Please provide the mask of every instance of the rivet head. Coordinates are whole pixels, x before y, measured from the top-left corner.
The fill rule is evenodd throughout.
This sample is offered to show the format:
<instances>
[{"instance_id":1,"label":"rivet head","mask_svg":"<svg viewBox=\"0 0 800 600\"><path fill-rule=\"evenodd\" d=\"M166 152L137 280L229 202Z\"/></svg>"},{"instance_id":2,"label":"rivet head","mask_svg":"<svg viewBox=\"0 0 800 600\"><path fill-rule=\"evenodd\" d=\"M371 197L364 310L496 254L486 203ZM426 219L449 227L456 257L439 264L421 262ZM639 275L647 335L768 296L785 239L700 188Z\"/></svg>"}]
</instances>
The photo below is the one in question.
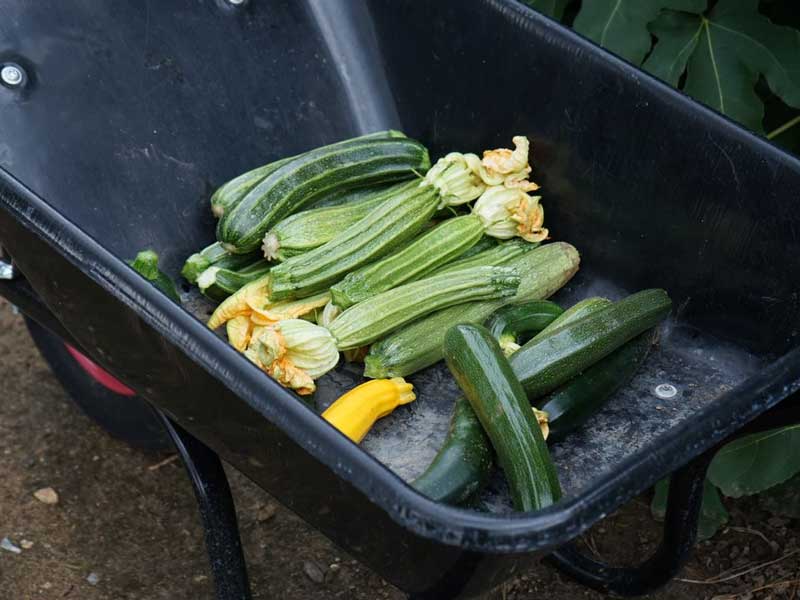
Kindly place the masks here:
<instances>
[{"instance_id":1,"label":"rivet head","mask_svg":"<svg viewBox=\"0 0 800 600\"><path fill-rule=\"evenodd\" d=\"M659 398L666 399L672 398L677 395L677 388L673 385L667 383L663 383L656 386L654 392Z\"/></svg>"},{"instance_id":2,"label":"rivet head","mask_svg":"<svg viewBox=\"0 0 800 600\"><path fill-rule=\"evenodd\" d=\"M4 65L0 71L0 78L5 85L15 87L21 84L24 79L24 73L21 68L15 65Z\"/></svg>"}]
</instances>

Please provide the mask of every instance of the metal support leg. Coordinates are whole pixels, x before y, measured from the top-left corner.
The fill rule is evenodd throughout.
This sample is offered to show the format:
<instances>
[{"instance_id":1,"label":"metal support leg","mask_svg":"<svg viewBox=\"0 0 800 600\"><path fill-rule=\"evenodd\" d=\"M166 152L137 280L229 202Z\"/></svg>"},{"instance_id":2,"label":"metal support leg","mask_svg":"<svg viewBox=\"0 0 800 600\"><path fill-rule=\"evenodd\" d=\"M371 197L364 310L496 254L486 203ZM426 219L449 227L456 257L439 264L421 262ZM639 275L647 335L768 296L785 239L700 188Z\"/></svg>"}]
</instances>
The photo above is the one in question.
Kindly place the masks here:
<instances>
[{"instance_id":1,"label":"metal support leg","mask_svg":"<svg viewBox=\"0 0 800 600\"><path fill-rule=\"evenodd\" d=\"M580 552L574 542L560 548L545 559L551 565L580 583L595 590L619 596L636 596L648 594L666 584L678 573L688 560L696 540L697 525L702 503L705 474L714 452L707 452L674 473L671 478L662 541L654 554L637 567L613 567L589 558Z\"/></svg>"},{"instance_id":2,"label":"metal support leg","mask_svg":"<svg viewBox=\"0 0 800 600\"><path fill-rule=\"evenodd\" d=\"M246 566L241 544L234 503L222 464L217 454L172 421L162 411L157 411L185 466L194 488L205 531L205 541L218 600L252 600Z\"/></svg>"}]
</instances>

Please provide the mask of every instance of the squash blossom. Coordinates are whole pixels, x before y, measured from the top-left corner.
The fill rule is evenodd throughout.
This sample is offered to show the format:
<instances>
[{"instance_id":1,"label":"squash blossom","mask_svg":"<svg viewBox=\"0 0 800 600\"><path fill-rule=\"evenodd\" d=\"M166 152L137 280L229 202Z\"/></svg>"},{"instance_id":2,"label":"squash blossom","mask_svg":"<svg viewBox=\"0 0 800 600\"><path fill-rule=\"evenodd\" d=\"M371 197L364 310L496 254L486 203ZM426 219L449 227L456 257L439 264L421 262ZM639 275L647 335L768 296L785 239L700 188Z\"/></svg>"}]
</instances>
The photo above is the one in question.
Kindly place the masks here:
<instances>
[{"instance_id":1,"label":"squash blossom","mask_svg":"<svg viewBox=\"0 0 800 600\"><path fill-rule=\"evenodd\" d=\"M464 154L453 152L438 160L436 164L429 170L424 179L422 185L431 184L439 191L440 201L439 208L467 203L479 197L484 191L486 187L479 175L480 160L475 154Z\"/></svg>"},{"instance_id":2,"label":"squash blossom","mask_svg":"<svg viewBox=\"0 0 800 600\"><path fill-rule=\"evenodd\" d=\"M549 232L544 226L544 209L539 203L541 196L530 196L519 188L508 188L501 186L492 186L476 202L472 212L479 217L484 227L487 235L501 239L508 239L517 236L529 242L540 242L546 239Z\"/></svg>"},{"instance_id":3,"label":"squash blossom","mask_svg":"<svg viewBox=\"0 0 800 600\"><path fill-rule=\"evenodd\" d=\"M540 188L537 184L527 180L531 170L529 163L529 142L526 136L515 136L512 140L515 146L514 150L502 148L493 150L485 151L480 164L479 174L484 183L488 186L497 186L502 185L508 188L520 189L525 192L534 191Z\"/></svg>"},{"instance_id":4,"label":"squash blossom","mask_svg":"<svg viewBox=\"0 0 800 600\"><path fill-rule=\"evenodd\" d=\"M249 347L245 355L281 384L292 389L303 395L313 393L316 388L314 381L335 367L339 360L339 352L334 338L325 328L301 319L286 319L263 328L252 339Z\"/></svg>"}]
</instances>

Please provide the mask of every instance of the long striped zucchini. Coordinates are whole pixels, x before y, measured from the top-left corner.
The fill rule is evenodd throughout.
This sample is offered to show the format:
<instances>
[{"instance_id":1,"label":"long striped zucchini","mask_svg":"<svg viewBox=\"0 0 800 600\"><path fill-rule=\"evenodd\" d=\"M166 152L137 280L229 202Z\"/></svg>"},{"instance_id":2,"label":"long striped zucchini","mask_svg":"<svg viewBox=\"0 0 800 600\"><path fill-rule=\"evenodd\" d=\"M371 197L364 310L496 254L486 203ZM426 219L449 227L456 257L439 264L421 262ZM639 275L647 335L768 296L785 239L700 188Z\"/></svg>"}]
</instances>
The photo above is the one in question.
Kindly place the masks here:
<instances>
[{"instance_id":1,"label":"long striped zucchini","mask_svg":"<svg viewBox=\"0 0 800 600\"><path fill-rule=\"evenodd\" d=\"M545 245L511 259L503 265L515 268L522 277L516 296L509 299L466 303L439 311L416 321L372 345L366 358L364 376L372 378L379 378L409 375L435 363L442 358L442 343L446 332L450 327L463 323L482 323L496 310L506 304L546 298L556 292L577 272L580 260L577 250L568 243L558 242Z\"/></svg>"},{"instance_id":2,"label":"long striped zucchini","mask_svg":"<svg viewBox=\"0 0 800 600\"><path fill-rule=\"evenodd\" d=\"M389 253L417 234L427 223L436 207L436 190L430 186L420 186L419 181L414 180L401 187L397 193L356 223L325 244L311 251L289 259L273 268L270 277L270 300L277 301L294 297L303 297L328 288L348 273Z\"/></svg>"},{"instance_id":3,"label":"long striped zucchini","mask_svg":"<svg viewBox=\"0 0 800 600\"><path fill-rule=\"evenodd\" d=\"M507 298L515 295L521 279L515 269L507 267L474 267L426 278L396 287L389 291L378 294L347 309L334 319L328 328L335 339L340 351L365 346L410 322L439 309L472 301Z\"/></svg>"},{"instance_id":4,"label":"long striped zucchini","mask_svg":"<svg viewBox=\"0 0 800 600\"><path fill-rule=\"evenodd\" d=\"M358 198L346 203L310 209L290 216L277 223L264 237L262 249L266 258L282 261L321 246L352 225L359 221L398 191L405 184L397 184L392 186L368 189L368 193L358 192L350 193Z\"/></svg>"},{"instance_id":5,"label":"long striped zucchini","mask_svg":"<svg viewBox=\"0 0 800 600\"><path fill-rule=\"evenodd\" d=\"M297 158L303 154L283 158L246 172L223 184L211 197L211 211L217 218L221 218L224 214L238 204L244 197L251 190L267 176L284 164ZM390 131L380 131L326 146L327 148L338 147L367 139L387 139L405 136L401 132L389 130Z\"/></svg>"},{"instance_id":6,"label":"long striped zucchini","mask_svg":"<svg viewBox=\"0 0 800 600\"><path fill-rule=\"evenodd\" d=\"M344 309L382 292L389 290L409 281L414 281L423 277L441 265L446 263L458 256L481 239L484 231L480 222L470 216L463 216L449 219L421 235L399 251L371 264L350 273L342 280L330 287L333 303L340 308Z\"/></svg>"},{"instance_id":7,"label":"long striped zucchini","mask_svg":"<svg viewBox=\"0 0 800 600\"><path fill-rule=\"evenodd\" d=\"M460 257L456 260L450 263L445 264L434 271L434 274L439 274L467 267L491 265L503 265L520 256L537 248L540 244L528 242L520 239L512 239L495 244L482 252L465 257Z\"/></svg>"},{"instance_id":8,"label":"long striped zucchini","mask_svg":"<svg viewBox=\"0 0 800 600\"><path fill-rule=\"evenodd\" d=\"M430 165L427 149L419 143L404 137L393 139L371 139L330 147L323 147L310 151L287 162L271 173L246 194L238 204L224 213L217 226L217 237L232 253L245 253L253 251L259 247L266 232L282 219L296 212L332 190L400 180L410 177L413 173L426 171Z\"/></svg>"}]
</instances>

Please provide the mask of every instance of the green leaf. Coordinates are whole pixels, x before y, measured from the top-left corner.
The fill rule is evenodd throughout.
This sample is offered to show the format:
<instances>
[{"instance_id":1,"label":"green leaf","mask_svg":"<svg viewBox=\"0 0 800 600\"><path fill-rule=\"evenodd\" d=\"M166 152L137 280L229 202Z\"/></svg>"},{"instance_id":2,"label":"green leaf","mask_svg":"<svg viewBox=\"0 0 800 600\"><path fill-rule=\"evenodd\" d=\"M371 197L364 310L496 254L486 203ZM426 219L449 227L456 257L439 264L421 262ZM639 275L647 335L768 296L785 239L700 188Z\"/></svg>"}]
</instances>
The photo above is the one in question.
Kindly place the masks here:
<instances>
[{"instance_id":1,"label":"green leaf","mask_svg":"<svg viewBox=\"0 0 800 600\"><path fill-rule=\"evenodd\" d=\"M524 3L530 7L556 20L560 21L563 17L565 9L572 0L523 0Z\"/></svg>"},{"instance_id":2,"label":"green leaf","mask_svg":"<svg viewBox=\"0 0 800 600\"><path fill-rule=\"evenodd\" d=\"M697 16L674 12L666 12L649 25L649 31L659 40L650 55L644 63L643 68L655 76L676 87L682 74L686 69L687 62L695 51L702 29L701 19Z\"/></svg>"},{"instance_id":3,"label":"green leaf","mask_svg":"<svg viewBox=\"0 0 800 600\"><path fill-rule=\"evenodd\" d=\"M786 482L769 489L759 495L759 502L762 507L774 514L795 519L800 519L800 476L796 476Z\"/></svg>"},{"instance_id":4,"label":"green leaf","mask_svg":"<svg viewBox=\"0 0 800 600\"><path fill-rule=\"evenodd\" d=\"M654 49L644 66L648 71L676 86L684 70L686 74L684 92L755 131L763 132L764 105L753 89L760 76L764 77L772 92L792 107L800 107L800 32L788 27L777 26L758 12L758 0L720 0L709 16L666 13L652 23L650 30L658 41Z\"/></svg>"},{"instance_id":5,"label":"green leaf","mask_svg":"<svg viewBox=\"0 0 800 600\"><path fill-rule=\"evenodd\" d=\"M784 482L800 471L800 424L745 436L726 445L716 454L709 468L708 477L726 496L737 497L758 493Z\"/></svg>"},{"instance_id":6,"label":"green leaf","mask_svg":"<svg viewBox=\"0 0 800 600\"><path fill-rule=\"evenodd\" d=\"M697 13L702 13L707 5L707 0L592 0L583 2L581 9L575 18L574 29L602 46L635 64L641 64L651 47L651 37L647 25L658 17L662 10L667 9Z\"/></svg>"},{"instance_id":7,"label":"green leaf","mask_svg":"<svg viewBox=\"0 0 800 600\"><path fill-rule=\"evenodd\" d=\"M729 516L720 498L718 491L707 479L704 483L704 488L701 511L699 516L697 536L700 541L710 539L728 520ZM659 482L655 488L655 493L651 505L651 512L656 520L662 521L665 517L669 483L666 479Z\"/></svg>"}]
</instances>

